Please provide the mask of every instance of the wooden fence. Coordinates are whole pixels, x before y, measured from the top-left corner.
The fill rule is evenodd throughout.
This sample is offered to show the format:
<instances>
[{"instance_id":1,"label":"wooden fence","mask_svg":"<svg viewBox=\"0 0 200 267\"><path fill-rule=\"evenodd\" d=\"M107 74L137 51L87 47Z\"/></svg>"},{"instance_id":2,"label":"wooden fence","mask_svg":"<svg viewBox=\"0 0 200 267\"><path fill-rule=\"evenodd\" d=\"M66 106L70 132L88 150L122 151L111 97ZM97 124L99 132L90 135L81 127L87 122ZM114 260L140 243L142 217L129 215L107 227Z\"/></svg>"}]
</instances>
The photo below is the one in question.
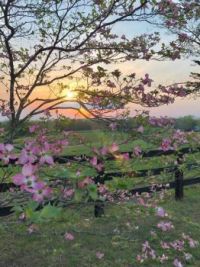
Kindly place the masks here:
<instances>
[{"instance_id":1,"label":"wooden fence","mask_svg":"<svg viewBox=\"0 0 200 267\"><path fill-rule=\"evenodd\" d=\"M160 150L152 150L143 152L142 157L158 157L164 155L171 155L175 154L177 157L177 165L173 166L162 167L158 168L146 169L128 172L106 172L103 170L98 173L94 178L95 183L103 183L106 181L111 180L115 177L134 176L141 177L145 177L149 174L154 175L158 175L164 172L167 173L174 173L174 180L169 182L167 186L163 184L156 185L152 187L152 185L146 186L144 187L134 188L128 191L132 194L148 192L159 191L165 189L175 189L175 200L181 200L184 195L184 186L194 185L200 183L200 177L193 178L184 180L184 174L179 167L183 162L183 157L185 154L192 153L200 152L200 147L194 148L186 147L179 150L178 152L173 150L164 151ZM62 164L66 163L70 161L81 162L88 161L92 158L85 155L79 156L55 156L54 159L56 163ZM0 193L6 192L12 188L18 187L12 183L0 183ZM6 216L12 213L12 206L5 207L0 207L0 216ZM95 203L95 216L99 216L100 213L102 213L102 203ZM194 163L185 164L188 170L194 167L200 167L200 165ZM116 158L112 155L108 157L107 156L107 160L113 160ZM129 153L129 157L133 158L134 156L132 152L122 152L125 153ZM12 160L9 164L15 164L17 160ZM7 164L1 167L7 167Z\"/></svg>"}]
</instances>

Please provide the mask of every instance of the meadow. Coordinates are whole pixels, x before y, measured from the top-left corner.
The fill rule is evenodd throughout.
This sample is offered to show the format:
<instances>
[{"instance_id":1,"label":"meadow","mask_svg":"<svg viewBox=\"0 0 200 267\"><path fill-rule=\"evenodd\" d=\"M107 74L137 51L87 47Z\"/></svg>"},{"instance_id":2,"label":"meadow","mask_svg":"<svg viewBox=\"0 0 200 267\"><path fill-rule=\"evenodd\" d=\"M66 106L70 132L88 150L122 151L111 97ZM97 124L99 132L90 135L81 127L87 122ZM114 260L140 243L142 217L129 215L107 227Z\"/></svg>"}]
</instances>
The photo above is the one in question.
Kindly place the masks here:
<instances>
[{"instance_id":1,"label":"meadow","mask_svg":"<svg viewBox=\"0 0 200 267\"><path fill-rule=\"evenodd\" d=\"M152 207L146 208L142 205L138 207L135 199L122 200L118 199L112 202L104 202L104 215L99 218L94 218L94 205L92 201L67 202L62 206L62 210L53 211L51 215L41 212L39 217L34 215L31 204L25 204L28 196L17 192L9 192L1 193L0 199L1 205L15 204L16 213L5 217L1 217L0 228L1 239L0 244L0 267L12 266L65 267L90 267L102 266L106 267L171 266L175 257L183 258L183 253L192 254L192 259L183 259L184 264L195 267L200 266L200 257L199 248L190 248L187 244L183 251L162 249L159 242L170 242L181 239L184 232L200 242L200 227L199 223L200 217L199 207L200 195L200 184L184 188L184 200L175 202L174 195L174 190L166 190L160 198L159 193L154 193L148 201L157 203L166 209L170 220L175 227L168 234L157 229L158 217L152 216L155 212ZM117 142L121 152L129 151L133 146L140 146L143 151L155 149L156 145L152 137L159 130L149 128L146 134L146 138L139 138L130 132L117 131L113 132L102 130L73 131L69 133L68 138L69 144L62 154L79 156L83 154L90 155L92 148L105 146ZM119 159L105 161L105 172L143 170L162 167L173 166L176 159L175 155L157 157L137 158L126 161ZM55 165L51 167L44 167L40 175L44 180L47 175L54 179L59 179L66 183L70 180L76 182L87 176L97 176L97 171L87 162L80 163L71 161L70 164ZM168 173L164 172L158 175L152 175L150 171L146 177L129 176L115 177L105 183L111 192L118 190L130 190L137 187L162 183L167 183L174 180L174 173ZM184 171L184 179L198 177L199 173L200 153L188 154L182 167ZM144 241L149 241L159 257L165 252L168 256L168 260L162 262L150 260L139 263L136 256L141 252ZM24 202L27 221L19 220L20 206ZM29 136L16 138L16 142L19 147ZM73 235L73 240L64 238L67 231ZM51 132L50 139L58 138L59 133ZM186 164L195 162L196 166L188 170ZM163 130L159 129L161 136L168 134ZM77 178L77 170L81 173ZM16 167L14 173L18 171ZM10 177L7 181L11 181Z\"/></svg>"},{"instance_id":2,"label":"meadow","mask_svg":"<svg viewBox=\"0 0 200 267\"><path fill-rule=\"evenodd\" d=\"M135 213L137 207L133 202L125 203L119 203L107 205L105 211L105 216L101 218L94 218L93 213L93 205L75 205L65 209L60 219L54 222L50 221L39 224L35 233L29 234L28 229L29 225L26 223L16 222L15 216L1 219L0 230L1 239L0 244L1 253L0 260L1 258L0 266L4 267L8 266L12 266L65 267L94 267L98 266L109 267L131 267L146 266L150 267L159 266L172 267L171 261L174 257L180 255L178 251L170 252L170 262L163 264L149 261L145 264L139 264L136 260L136 256L141 250L141 245L146 239L152 242L153 246L162 256L160 246L160 239L167 241L179 239L183 233L187 232L194 238L199 240L200 234L200 228L199 224L200 216L199 208L200 194L200 186L196 186L185 189L185 197L183 201L179 202L174 202L174 193L169 191L162 203L168 212L173 217L172 221L175 228L167 237L165 233L159 232L157 238L148 234L156 229L157 220L144 211L140 214ZM188 266L198 267L200 264L200 257L199 248L194 249L187 249L186 252L192 253L193 257ZM66 231L73 233L75 238L73 241L65 241L64 236ZM96 257L96 252L100 252L105 255L101 260Z\"/></svg>"}]
</instances>

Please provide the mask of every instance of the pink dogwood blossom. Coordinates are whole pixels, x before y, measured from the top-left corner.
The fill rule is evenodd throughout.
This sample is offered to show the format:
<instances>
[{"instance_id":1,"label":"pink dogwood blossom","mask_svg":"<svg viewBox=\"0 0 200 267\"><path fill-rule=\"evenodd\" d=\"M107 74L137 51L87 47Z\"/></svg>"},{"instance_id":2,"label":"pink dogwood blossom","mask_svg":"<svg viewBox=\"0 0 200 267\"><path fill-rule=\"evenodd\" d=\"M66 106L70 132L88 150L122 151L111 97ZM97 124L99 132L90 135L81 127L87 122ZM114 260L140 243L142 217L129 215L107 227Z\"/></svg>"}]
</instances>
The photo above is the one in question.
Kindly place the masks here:
<instances>
[{"instance_id":1,"label":"pink dogwood blossom","mask_svg":"<svg viewBox=\"0 0 200 267\"><path fill-rule=\"evenodd\" d=\"M157 207L156 210L156 215L160 217L164 217L168 215L167 214L163 208L161 207Z\"/></svg>"},{"instance_id":2,"label":"pink dogwood blossom","mask_svg":"<svg viewBox=\"0 0 200 267\"><path fill-rule=\"evenodd\" d=\"M94 182L90 177L86 177L85 179L79 182L78 183L78 187L82 189L86 187L88 185L94 183Z\"/></svg>"},{"instance_id":3,"label":"pink dogwood blossom","mask_svg":"<svg viewBox=\"0 0 200 267\"><path fill-rule=\"evenodd\" d=\"M183 264L181 263L182 262L177 259L176 258L173 262L173 266L176 267L183 267Z\"/></svg>"},{"instance_id":4,"label":"pink dogwood blossom","mask_svg":"<svg viewBox=\"0 0 200 267\"><path fill-rule=\"evenodd\" d=\"M92 166L96 166L98 161L98 160L97 156L94 156L90 161L90 162Z\"/></svg>"},{"instance_id":5,"label":"pink dogwood blossom","mask_svg":"<svg viewBox=\"0 0 200 267\"><path fill-rule=\"evenodd\" d=\"M184 240L176 240L172 242L170 242L170 245L174 250L179 251L183 251L184 249L184 244L185 244Z\"/></svg>"},{"instance_id":6,"label":"pink dogwood blossom","mask_svg":"<svg viewBox=\"0 0 200 267\"><path fill-rule=\"evenodd\" d=\"M199 244L199 242L190 237L190 236L183 233L182 236L183 239L187 241L190 247L190 248L194 248L198 246Z\"/></svg>"},{"instance_id":7,"label":"pink dogwood blossom","mask_svg":"<svg viewBox=\"0 0 200 267\"><path fill-rule=\"evenodd\" d=\"M144 132L144 127L142 125L137 128L137 132L142 133Z\"/></svg>"},{"instance_id":8,"label":"pink dogwood blossom","mask_svg":"<svg viewBox=\"0 0 200 267\"><path fill-rule=\"evenodd\" d=\"M174 229L174 226L173 225L170 221L166 222L162 221L158 223L157 226L158 228L165 232L169 231L173 229Z\"/></svg>"},{"instance_id":9,"label":"pink dogwood blossom","mask_svg":"<svg viewBox=\"0 0 200 267\"><path fill-rule=\"evenodd\" d=\"M99 184L98 188L98 192L102 195L104 195L108 190L109 189L105 186L107 185L101 184Z\"/></svg>"},{"instance_id":10,"label":"pink dogwood blossom","mask_svg":"<svg viewBox=\"0 0 200 267\"><path fill-rule=\"evenodd\" d=\"M149 78L149 74L145 74L145 78L141 80L143 81L142 82L143 84L149 86L147 87L151 87L151 85L153 81L153 80Z\"/></svg>"},{"instance_id":11,"label":"pink dogwood blossom","mask_svg":"<svg viewBox=\"0 0 200 267\"><path fill-rule=\"evenodd\" d=\"M110 145L108 149L111 154L118 151L119 150L119 146L115 143L114 142L111 146Z\"/></svg>"},{"instance_id":12,"label":"pink dogwood blossom","mask_svg":"<svg viewBox=\"0 0 200 267\"><path fill-rule=\"evenodd\" d=\"M64 236L65 240L73 241L75 238L73 234L68 232L66 232Z\"/></svg>"},{"instance_id":13,"label":"pink dogwood blossom","mask_svg":"<svg viewBox=\"0 0 200 267\"><path fill-rule=\"evenodd\" d=\"M104 148L103 146L100 150L101 155L103 156L107 154L108 152L108 148L104 146Z\"/></svg>"},{"instance_id":14,"label":"pink dogwood blossom","mask_svg":"<svg viewBox=\"0 0 200 267\"><path fill-rule=\"evenodd\" d=\"M14 176L13 177L13 183L17 185L20 185L22 189L26 190L29 188L27 187L32 187L34 186L37 179L38 178L34 175L35 169L35 167L34 166L30 164L25 164L22 169L22 173L19 173Z\"/></svg>"},{"instance_id":15,"label":"pink dogwood blossom","mask_svg":"<svg viewBox=\"0 0 200 267\"><path fill-rule=\"evenodd\" d=\"M165 249L170 249L170 244L167 242L161 241L161 243L160 243L162 248Z\"/></svg>"},{"instance_id":16,"label":"pink dogwood blossom","mask_svg":"<svg viewBox=\"0 0 200 267\"><path fill-rule=\"evenodd\" d=\"M74 192L74 189L69 189L65 188L63 191L63 197L66 198L71 198L74 194L75 190Z\"/></svg>"},{"instance_id":17,"label":"pink dogwood blossom","mask_svg":"<svg viewBox=\"0 0 200 267\"><path fill-rule=\"evenodd\" d=\"M11 159L16 159L16 154L15 156L12 152L14 148L12 144L0 144L0 160L2 160L4 164L8 164Z\"/></svg>"},{"instance_id":18,"label":"pink dogwood blossom","mask_svg":"<svg viewBox=\"0 0 200 267\"><path fill-rule=\"evenodd\" d=\"M104 257L104 253L103 253L99 251L97 253L96 251L96 256L98 259L102 259Z\"/></svg>"},{"instance_id":19,"label":"pink dogwood blossom","mask_svg":"<svg viewBox=\"0 0 200 267\"><path fill-rule=\"evenodd\" d=\"M28 233L31 234L38 232L39 228L36 224L31 224L28 228Z\"/></svg>"},{"instance_id":20,"label":"pink dogwood blossom","mask_svg":"<svg viewBox=\"0 0 200 267\"><path fill-rule=\"evenodd\" d=\"M32 190L30 190L33 195L33 200L37 201L38 202L42 202L45 198L49 198L52 192L52 189L45 184L44 182L40 181L36 183L34 184L36 185L34 185Z\"/></svg>"},{"instance_id":21,"label":"pink dogwood blossom","mask_svg":"<svg viewBox=\"0 0 200 267\"><path fill-rule=\"evenodd\" d=\"M32 133L33 133L40 127L37 125L31 125L29 128L29 132Z\"/></svg>"},{"instance_id":22,"label":"pink dogwood blossom","mask_svg":"<svg viewBox=\"0 0 200 267\"><path fill-rule=\"evenodd\" d=\"M139 146L135 146L137 147L134 147L133 151L133 155L137 157L138 157L142 154L142 150Z\"/></svg>"},{"instance_id":23,"label":"pink dogwood blossom","mask_svg":"<svg viewBox=\"0 0 200 267\"><path fill-rule=\"evenodd\" d=\"M49 155L43 155L43 157L42 155L39 161L39 162L41 165L48 164L49 165L53 165L54 163L53 157Z\"/></svg>"},{"instance_id":24,"label":"pink dogwood blossom","mask_svg":"<svg viewBox=\"0 0 200 267\"><path fill-rule=\"evenodd\" d=\"M169 257L164 254L161 255L163 256L159 256L159 259L160 263L163 263L169 259Z\"/></svg>"},{"instance_id":25,"label":"pink dogwood blossom","mask_svg":"<svg viewBox=\"0 0 200 267\"><path fill-rule=\"evenodd\" d=\"M122 159L125 160L129 160L130 159L129 154L130 153L123 153L122 155Z\"/></svg>"},{"instance_id":26,"label":"pink dogwood blossom","mask_svg":"<svg viewBox=\"0 0 200 267\"><path fill-rule=\"evenodd\" d=\"M161 148L163 151L167 151L171 149L172 149L172 142L169 138L164 138L162 141Z\"/></svg>"},{"instance_id":27,"label":"pink dogwood blossom","mask_svg":"<svg viewBox=\"0 0 200 267\"><path fill-rule=\"evenodd\" d=\"M117 125L117 123L113 122L112 123L111 122L109 126L112 131L114 131L116 129Z\"/></svg>"}]
</instances>

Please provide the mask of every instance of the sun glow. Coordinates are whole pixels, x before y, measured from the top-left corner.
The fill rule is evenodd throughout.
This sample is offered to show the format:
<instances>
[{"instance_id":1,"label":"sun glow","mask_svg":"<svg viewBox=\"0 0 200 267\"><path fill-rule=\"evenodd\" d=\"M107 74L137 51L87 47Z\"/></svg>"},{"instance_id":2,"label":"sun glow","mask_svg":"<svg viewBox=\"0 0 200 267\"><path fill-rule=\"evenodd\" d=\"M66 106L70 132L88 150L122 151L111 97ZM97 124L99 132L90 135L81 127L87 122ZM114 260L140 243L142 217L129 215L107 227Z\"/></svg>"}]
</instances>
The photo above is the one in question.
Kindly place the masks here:
<instances>
[{"instance_id":1,"label":"sun glow","mask_svg":"<svg viewBox=\"0 0 200 267\"><path fill-rule=\"evenodd\" d=\"M66 92L66 96L67 100L75 100L76 98L76 93L73 91L68 89Z\"/></svg>"}]
</instances>

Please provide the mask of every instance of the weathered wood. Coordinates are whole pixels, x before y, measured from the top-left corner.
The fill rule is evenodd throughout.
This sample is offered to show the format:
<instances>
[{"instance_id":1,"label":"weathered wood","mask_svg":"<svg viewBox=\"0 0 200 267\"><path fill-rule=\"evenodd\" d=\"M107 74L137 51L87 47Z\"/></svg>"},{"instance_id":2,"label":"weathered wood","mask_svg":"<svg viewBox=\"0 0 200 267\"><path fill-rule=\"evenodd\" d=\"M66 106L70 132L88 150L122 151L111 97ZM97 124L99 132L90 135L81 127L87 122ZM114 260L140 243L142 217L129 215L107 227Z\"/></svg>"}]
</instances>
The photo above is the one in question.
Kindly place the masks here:
<instances>
[{"instance_id":1,"label":"weathered wood","mask_svg":"<svg viewBox=\"0 0 200 267\"><path fill-rule=\"evenodd\" d=\"M100 201L96 201L94 207L94 216L97 217L102 217L104 214L104 202Z\"/></svg>"},{"instance_id":2,"label":"weathered wood","mask_svg":"<svg viewBox=\"0 0 200 267\"><path fill-rule=\"evenodd\" d=\"M70 161L81 162L87 162L93 157L83 154L78 156L69 155L57 156L53 156L55 162L60 164L64 164ZM155 150L144 151L141 155L143 157L154 157L172 155L176 155L178 151L174 150L163 151L158 149L157 149ZM179 150L179 152L183 154L194 153L200 152L200 147L193 148L189 147L184 147ZM133 152L131 151L125 151L121 153L128 153L130 158L135 158L135 156ZM116 158L115 156L111 155L109 156L107 156L105 160L115 160ZM15 165L18 159L17 158L15 159L11 159L9 163ZM7 165L1 165L1 167L8 167L8 163ZM1 163L1 159L0 161Z\"/></svg>"},{"instance_id":3,"label":"weathered wood","mask_svg":"<svg viewBox=\"0 0 200 267\"><path fill-rule=\"evenodd\" d=\"M181 165L184 161L184 157L183 153L179 153L177 160L177 166L175 172L175 199L178 200L182 200L184 196L184 177L183 172L180 168Z\"/></svg>"},{"instance_id":4,"label":"weathered wood","mask_svg":"<svg viewBox=\"0 0 200 267\"><path fill-rule=\"evenodd\" d=\"M184 180L183 171L182 171L178 169L175 172L175 199L178 200L182 200L184 196Z\"/></svg>"},{"instance_id":5,"label":"weathered wood","mask_svg":"<svg viewBox=\"0 0 200 267\"><path fill-rule=\"evenodd\" d=\"M175 181L168 183L168 186L165 185L155 186L152 191L152 186L148 186L139 188L135 188L129 191L130 193L134 194L139 193L139 194L147 192L152 193L150 192L155 192L163 190L174 189L175 187ZM200 184L200 177L198 177L189 179L183 181L183 185L186 186L194 185L196 184ZM8 206L10 207L0 207L0 217L6 216L14 212L11 212L12 206ZM96 211L98 212L98 208L97 209ZM103 202L100 203L103 204ZM98 205L96 206L98 207Z\"/></svg>"}]
</instances>

